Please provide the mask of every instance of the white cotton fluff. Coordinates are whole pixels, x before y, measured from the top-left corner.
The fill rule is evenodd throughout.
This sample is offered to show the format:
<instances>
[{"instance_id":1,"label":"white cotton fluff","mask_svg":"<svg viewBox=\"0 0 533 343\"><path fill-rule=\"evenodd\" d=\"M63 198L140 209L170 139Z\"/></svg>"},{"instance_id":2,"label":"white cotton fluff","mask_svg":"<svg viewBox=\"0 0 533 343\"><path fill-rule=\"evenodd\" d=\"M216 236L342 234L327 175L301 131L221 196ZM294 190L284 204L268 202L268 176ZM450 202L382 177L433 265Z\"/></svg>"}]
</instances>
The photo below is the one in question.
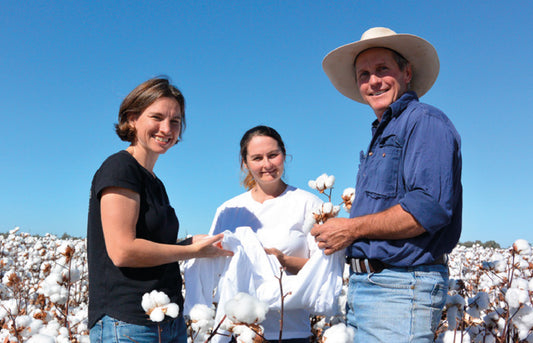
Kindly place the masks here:
<instances>
[{"instance_id":1,"label":"white cotton fluff","mask_svg":"<svg viewBox=\"0 0 533 343\"><path fill-rule=\"evenodd\" d=\"M170 302L170 298L163 292L160 292L154 289L152 292L144 294L141 301L141 306L149 316L152 321L156 322L160 322L165 318L165 314L173 318L177 317L179 313L179 305Z\"/></svg>"},{"instance_id":2,"label":"white cotton fluff","mask_svg":"<svg viewBox=\"0 0 533 343\"><path fill-rule=\"evenodd\" d=\"M472 341L468 332L456 331L456 332L449 330L444 333L442 340L443 343L452 343L456 342L469 343Z\"/></svg>"},{"instance_id":3,"label":"white cotton fluff","mask_svg":"<svg viewBox=\"0 0 533 343\"><path fill-rule=\"evenodd\" d=\"M517 329L519 333L519 340L525 340L528 336L530 330L533 329L533 308L530 306L524 306L515 314L513 318L512 323Z\"/></svg>"},{"instance_id":4,"label":"white cotton fluff","mask_svg":"<svg viewBox=\"0 0 533 343\"><path fill-rule=\"evenodd\" d=\"M177 304L173 303L168 303L170 304L166 305L166 310L165 314L170 317L175 318L179 315L179 307Z\"/></svg>"},{"instance_id":5,"label":"white cotton fluff","mask_svg":"<svg viewBox=\"0 0 533 343\"><path fill-rule=\"evenodd\" d=\"M320 191L325 189L326 187L326 181L327 175L325 174L321 174L315 181L315 185L316 189Z\"/></svg>"},{"instance_id":6,"label":"white cotton fluff","mask_svg":"<svg viewBox=\"0 0 533 343\"><path fill-rule=\"evenodd\" d=\"M189 313L189 316L191 320L210 320L214 319L215 315L215 309L204 304L197 304L192 307L192 308Z\"/></svg>"},{"instance_id":7,"label":"white cotton fluff","mask_svg":"<svg viewBox=\"0 0 533 343\"><path fill-rule=\"evenodd\" d=\"M15 321L17 328L23 328L28 327L30 326L33 319L30 316L26 315L22 315L16 317Z\"/></svg>"},{"instance_id":8,"label":"white cotton fluff","mask_svg":"<svg viewBox=\"0 0 533 343\"><path fill-rule=\"evenodd\" d=\"M167 305L170 301L169 297L163 292L158 292L157 290L153 290L153 291L149 293L145 293L142 298L141 304L146 313L153 309L159 306Z\"/></svg>"},{"instance_id":9,"label":"white cotton fluff","mask_svg":"<svg viewBox=\"0 0 533 343\"><path fill-rule=\"evenodd\" d=\"M335 182L335 177L332 175L330 175L326 177L325 183L325 187L329 189L330 188L332 188Z\"/></svg>"},{"instance_id":10,"label":"white cotton fluff","mask_svg":"<svg viewBox=\"0 0 533 343\"><path fill-rule=\"evenodd\" d=\"M240 292L227 302L226 303L224 309L226 314L233 322L237 322L250 324L262 322L265 318L268 308L267 304L246 293Z\"/></svg>"},{"instance_id":11,"label":"white cotton fluff","mask_svg":"<svg viewBox=\"0 0 533 343\"><path fill-rule=\"evenodd\" d=\"M352 187L348 187L343 191L342 198L344 198L349 199L352 203L355 197L355 188Z\"/></svg>"},{"instance_id":12,"label":"white cotton fluff","mask_svg":"<svg viewBox=\"0 0 533 343\"><path fill-rule=\"evenodd\" d=\"M529 294L527 290L525 290L517 288L509 288L505 294L505 299L511 309L515 309L519 308L521 304L525 304L529 299Z\"/></svg>"},{"instance_id":13,"label":"white cotton fluff","mask_svg":"<svg viewBox=\"0 0 533 343\"><path fill-rule=\"evenodd\" d=\"M309 180L308 182L308 186L312 189L313 189L317 190L316 183L316 181L314 180Z\"/></svg>"},{"instance_id":14,"label":"white cotton fluff","mask_svg":"<svg viewBox=\"0 0 533 343\"><path fill-rule=\"evenodd\" d=\"M334 207L332 203L331 202L327 202L322 205L322 212L326 214L332 213Z\"/></svg>"},{"instance_id":15,"label":"white cotton fluff","mask_svg":"<svg viewBox=\"0 0 533 343\"><path fill-rule=\"evenodd\" d=\"M347 326L343 323L340 323L333 326L326 330L323 335L324 339L324 343L349 343L353 342L355 334L355 330L351 326Z\"/></svg>"},{"instance_id":16,"label":"white cotton fluff","mask_svg":"<svg viewBox=\"0 0 533 343\"><path fill-rule=\"evenodd\" d=\"M28 339L27 343L56 343L55 338L52 337L44 334L35 334Z\"/></svg>"},{"instance_id":17,"label":"white cotton fluff","mask_svg":"<svg viewBox=\"0 0 533 343\"><path fill-rule=\"evenodd\" d=\"M511 285L512 288L517 288L523 290L528 290L529 286L528 285L528 280L526 280L522 278L514 278Z\"/></svg>"},{"instance_id":18,"label":"white cotton fluff","mask_svg":"<svg viewBox=\"0 0 533 343\"><path fill-rule=\"evenodd\" d=\"M232 332L237 336L236 338L238 343L253 343L256 334L252 329L247 326L243 325L238 325L233 327Z\"/></svg>"},{"instance_id":19,"label":"white cotton fluff","mask_svg":"<svg viewBox=\"0 0 533 343\"><path fill-rule=\"evenodd\" d=\"M17 304L16 299L9 299L2 302L2 306L0 306L0 320L5 318L8 314L14 315L18 315L18 308Z\"/></svg>"},{"instance_id":20,"label":"white cotton fluff","mask_svg":"<svg viewBox=\"0 0 533 343\"><path fill-rule=\"evenodd\" d=\"M517 239L513 244L513 248L518 254L523 255L531 255L531 247L528 241L527 241L523 239Z\"/></svg>"},{"instance_id":21,"label":"white cotton fluff","mask_svg":"<svg viewBox=\"0 0 533 343\"><path fill-rule=\"evenodd\" d=\"M481 314L481 311L483 311L489 308L490 304L490 298L487 292L479 292L473 297L468 299L468 308L467 312L470 316L478 318L480 318Z\"/></svg>"},{"instance_id":22,"label":"white cotton fluff","mask_svg":"<svg viewBox=\"0 0 533 343\"><path fill-rule=\"evenodd\" d=\"M164 320L165 315L161 307L157 307L153 309L152 310L149 316L151 321L156 322L160 322Z\"/></svg>"}]
</instances>

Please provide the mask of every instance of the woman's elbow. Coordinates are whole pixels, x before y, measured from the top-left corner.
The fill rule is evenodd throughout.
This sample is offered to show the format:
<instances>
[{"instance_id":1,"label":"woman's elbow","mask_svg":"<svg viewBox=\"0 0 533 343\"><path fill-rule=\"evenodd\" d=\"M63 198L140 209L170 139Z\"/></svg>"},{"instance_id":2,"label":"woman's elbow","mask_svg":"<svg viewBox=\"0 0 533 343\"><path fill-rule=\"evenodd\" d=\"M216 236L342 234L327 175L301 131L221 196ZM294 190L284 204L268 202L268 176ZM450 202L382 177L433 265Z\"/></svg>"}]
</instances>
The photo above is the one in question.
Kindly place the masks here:
<instances>
[{"instance_id":1,"label":"woman's elbow","mask_svg":"<svg viewBox=\"0 0 533 343\"><path fill-rule=\"evenodd\" d=\"M108 249L107 253L112 263L117 267L130 267L131 265L131 258L129 253L128 253L127 249L118 249L114 248L116 249Z\"/></svg>"}]
</instances>

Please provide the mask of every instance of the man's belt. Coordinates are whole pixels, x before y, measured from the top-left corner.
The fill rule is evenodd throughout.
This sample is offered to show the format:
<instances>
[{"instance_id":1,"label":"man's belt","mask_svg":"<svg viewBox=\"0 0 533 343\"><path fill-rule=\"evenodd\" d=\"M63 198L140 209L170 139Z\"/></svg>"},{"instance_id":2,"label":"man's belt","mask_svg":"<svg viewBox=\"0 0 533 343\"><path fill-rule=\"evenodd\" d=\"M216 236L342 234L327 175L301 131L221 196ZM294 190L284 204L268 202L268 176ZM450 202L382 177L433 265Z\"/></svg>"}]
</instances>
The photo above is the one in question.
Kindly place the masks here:
<instances>
[{"instance_id":1,"label":"man's belt","mask_svg":"<svg viewBox=\"0 0 533 343\"><path fill-rule=\"evenodd\" d=\"M349 257L346 258L346 263L349 264L352 272L361 273L379 273L385 269L394 268L394 266L388 264L375 259L364 259ZM424 265L446 265L448 260L447 254L443 254L432 262Z\"/></svg>"}]
</instances>

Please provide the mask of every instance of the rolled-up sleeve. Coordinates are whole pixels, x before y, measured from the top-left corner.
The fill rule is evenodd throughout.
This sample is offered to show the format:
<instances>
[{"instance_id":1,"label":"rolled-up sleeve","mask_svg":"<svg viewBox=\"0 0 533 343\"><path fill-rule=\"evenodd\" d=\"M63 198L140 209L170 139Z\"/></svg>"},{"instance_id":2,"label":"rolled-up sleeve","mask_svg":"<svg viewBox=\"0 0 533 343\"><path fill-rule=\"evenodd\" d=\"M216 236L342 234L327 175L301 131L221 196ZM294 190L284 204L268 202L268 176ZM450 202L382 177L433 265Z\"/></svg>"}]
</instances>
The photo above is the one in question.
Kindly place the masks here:
<instances>
[{"instance_id":1,"label":"rolled-up sleeve","mask_svg":"<svg viewBox=\"0 0 533 343\"><path fill-rule=\"evenodd\" d=\"M404 159L403 172L406 191L405 196L399 201L402 208L414 216L429 234L433 234L451 222L460 194L457 188L460 184L460 167L457 167L460 160L460 142L458 136L453 128L449 126L447 122L440 117L429 114L419 118L410 129L404 152Z\"/></svg>"}]
</instances>

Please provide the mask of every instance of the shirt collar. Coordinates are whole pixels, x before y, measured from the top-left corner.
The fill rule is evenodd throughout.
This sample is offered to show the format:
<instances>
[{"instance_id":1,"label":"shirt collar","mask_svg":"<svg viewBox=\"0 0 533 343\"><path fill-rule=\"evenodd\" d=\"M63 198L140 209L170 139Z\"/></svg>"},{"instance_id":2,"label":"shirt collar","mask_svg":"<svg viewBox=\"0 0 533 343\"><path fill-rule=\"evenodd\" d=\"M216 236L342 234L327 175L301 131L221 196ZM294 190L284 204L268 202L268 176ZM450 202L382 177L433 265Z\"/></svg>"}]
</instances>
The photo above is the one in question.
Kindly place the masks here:
<instances>
[{"instance_id":1,"label":"shirt collar","mask_svg":"<svg viewBox=\"0 0 533 343\"><path fill-rule=\"evenodd\" d=\"M405 109L411 101L418 101L418 95L413 91L407 91L397 100L389 106L387 110L383 114L381 122L388 122L392 117L398 117ZM372 128L377 128L380 123L377 119L372 123Z\"/></svg>"}]
</instances>

